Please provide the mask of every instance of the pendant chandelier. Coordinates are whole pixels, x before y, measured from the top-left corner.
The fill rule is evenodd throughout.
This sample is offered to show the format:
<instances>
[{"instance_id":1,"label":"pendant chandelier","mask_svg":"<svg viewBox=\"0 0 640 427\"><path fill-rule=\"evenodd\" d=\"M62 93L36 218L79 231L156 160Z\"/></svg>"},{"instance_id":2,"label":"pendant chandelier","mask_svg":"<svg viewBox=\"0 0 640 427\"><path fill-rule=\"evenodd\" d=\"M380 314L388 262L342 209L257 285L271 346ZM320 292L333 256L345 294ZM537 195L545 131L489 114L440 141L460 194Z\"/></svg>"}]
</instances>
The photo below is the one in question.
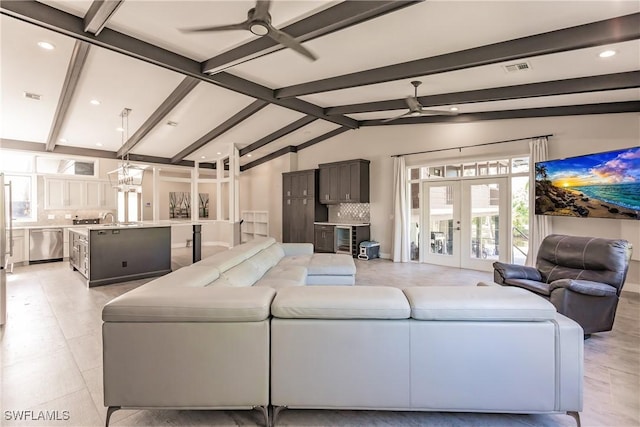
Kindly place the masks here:
<instances>
[{"instance_id":1,"label":"pendant chandelier","mask_svg":"<svg viewBox=\"0 0 640 427\"><path fill-rule=\"evenodd\" d=\"M121 161L118 168L108 173L109 180L113 188L123 191L139 191L141 187L145 168L133 165L130 163L128 150L123 153ZM132 110L125 107L120 114L121 119L122 147L124 147L129 138L129 116Z\"/></svg>"}]
</instances>

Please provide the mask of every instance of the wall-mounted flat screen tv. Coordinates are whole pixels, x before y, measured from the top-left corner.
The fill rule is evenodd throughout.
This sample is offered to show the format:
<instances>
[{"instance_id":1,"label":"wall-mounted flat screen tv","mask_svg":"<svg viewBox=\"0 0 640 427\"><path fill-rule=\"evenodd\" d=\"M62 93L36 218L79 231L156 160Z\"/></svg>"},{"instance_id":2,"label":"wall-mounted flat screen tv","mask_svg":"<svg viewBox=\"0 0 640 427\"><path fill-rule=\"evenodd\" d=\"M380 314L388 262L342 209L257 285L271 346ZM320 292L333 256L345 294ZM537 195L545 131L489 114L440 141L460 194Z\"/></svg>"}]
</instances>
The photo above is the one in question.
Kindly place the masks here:
<instances>
[{"instance_id":1,"label":"wall-mounted flat screen tv","mask_svg":"<svg viewBox=\"0 0 640 427\"><path fill-rule=\"evenodd\" d=\"M542 215L570 216L585 218L640 219L640 147L599 153L535 163L535 214Z\"/></svg>"}]
</instances>

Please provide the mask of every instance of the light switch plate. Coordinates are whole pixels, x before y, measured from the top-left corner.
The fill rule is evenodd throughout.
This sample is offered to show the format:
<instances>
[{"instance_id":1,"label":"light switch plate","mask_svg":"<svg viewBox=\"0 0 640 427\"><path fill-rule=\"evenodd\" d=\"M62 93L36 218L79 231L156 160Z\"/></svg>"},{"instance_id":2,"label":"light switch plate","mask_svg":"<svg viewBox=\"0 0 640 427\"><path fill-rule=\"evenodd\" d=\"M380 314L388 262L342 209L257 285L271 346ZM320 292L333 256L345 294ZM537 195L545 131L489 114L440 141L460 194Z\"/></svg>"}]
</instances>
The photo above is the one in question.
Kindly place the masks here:
<instances>
[{"instance_id":1,"label":"light switch plate","mask_svg":"<svg viewBox=\"0 0 640 427\"><path fill-rule=\"evenodd\" d=\"M55 215L53 214L48 214L47 218L50 220L51 220L55 219Z\"/></svg>"},{"instance_id":2,"label":"light switch plate","mask_svg":"<svg viewBox=\"0 0 640 427\"><path fill-rule=\"evenodd\" d=\"M65 214L65 219L71 219L72 215L71 217L71 214Z\"/></svg>"}]
</instances>

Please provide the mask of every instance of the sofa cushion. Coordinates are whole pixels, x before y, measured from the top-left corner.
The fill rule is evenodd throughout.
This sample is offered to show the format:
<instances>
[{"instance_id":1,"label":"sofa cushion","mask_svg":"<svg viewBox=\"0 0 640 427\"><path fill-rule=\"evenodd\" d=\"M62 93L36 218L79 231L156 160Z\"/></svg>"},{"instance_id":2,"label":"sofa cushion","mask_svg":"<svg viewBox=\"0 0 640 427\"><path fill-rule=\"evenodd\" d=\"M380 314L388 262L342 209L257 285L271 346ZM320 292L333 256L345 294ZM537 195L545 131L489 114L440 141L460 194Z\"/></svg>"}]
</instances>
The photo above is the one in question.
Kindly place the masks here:
<instances>
[{"instance_id":1,"label":"sofa cushion","mask_svg":"<svg viewBox=\"0 0 640 427\"><path fill-rule=\"evenodd\" d=\"M296 255L286 256L280 260L279 265L290 265L307 267L311 260L314 255L310 255L306 254L307 255Z\"/></svg>"},{"instance_id":2,"label":"sofa cushion","mask_svg":"<svg viewBox=\"0 0 640 427\"><path fill-rule=\"evenodd\" d=\"M211 256L207 257L195 264L200 265L211 266L217 268L221 273L230 269L244 261L248 256L244 253L236 251L231 249L226 251L217 253Z\"/></svg>"},{"instance_id":3,"label":"sofa cushion","mask_svg":"<svg viewBox=\"0 0 640 427\"><path fill-rule=\"evenodd\" d=\"M356 268L352 257L345 254L323 254L314 254L307 268L307 273L309 276L320 275L356 275Z\"/></svg>"},{"instance_id":4,"label":"sofa cushion","mask_svg":"<svg viewBox=\"0 0 640 427\"><path fill-rule=\"evenodd\" d=\"M248 261L245 261L220 274L220 278L211 284L215 286L229 286L238 287L251 286L263 276L265 270L257 268L257 265Z\"/></svg>"},{"instance_id":5,"label":"sofa cushion","mask_svg":"<svg viewBox=\"0 0 640 427\"><path fill-rule=\"evenodd\" d=\"M336 286L310 287L304 286L280 289L272 304L272 315L281 318L343 319L407 319L410 314L410 307L402 291L397 288L389 287L363 286L352 287Z\"/></svg>"},{"instance_id":6,"label":"sofa cushion","mask_svg":"<svg viewBox=\"0 0 640 427\"><path fill-rule=\"evenodd\" d=\"M556 309L550 302L524 289L512 287L502 287L434 286L405 288L404 292L408 299L411 307L411 317L420 320L511 321L541 321L555 319Z\"/></svg>"},{"instance_id":7,"label":"sofa cushion","mask_svg":"<svg viewBox=\"0 0 640 427\"><path fill-rule=\"evenodd\" d=\"M162 276L142 286L138 289L144 288L145 290L150 289L158 289L162 287L203 287L208 285L219 278L219 272L215 267L199 265L198 263L178 269L169 274Z\"/></svg>"},{"instance_id":8,"label":"sofa cushion","mask_svg":"<svg viewBox=\"0 0 640 427\"><path fill-rule=\"evenodd\" d=\"M256 287L269 287L275 289L298 286L303 286L306 284L295 280L281 279L269 279L263 278L256 282L253 286Z\"/></svg>"},{"instance_id":9,"label":"sofa cushion","mask_svg":"<svg viewBox=\"0 0 640 427\"><path fill-rule=\"evenodd\" d=\"M254 264L256 268L264 274L271 268L275 266L281 260L284 255L283 250L276 245L272 245L267 248L262 250L256 254L246 260L246 262L250 262Z\"/></svg>"},{"instance_id":10,"label":"sofa cushion","mask_svg":"<svg viewBox=\"0 0 640 427\"><path fill-rule=\"evenodd\" d=\"M253 286L268 286L277 289L285 287L298 286L304 286L306 281L307 276L305 267L295 266L285 266L277 265L271 269L259 280Z\"/></svg>"},{"instance_id":11,"label":"sofa cushion","mask_svg":"<svg viewBox=\"0 0 640 427\"><path fill-rule=\"evenodd\" d=\"M121 295L105 305L102 312L102 319L106 322L243 322L262 321L268 318L270 313L270 305L275 294L274 289L263 287L234 288L228 287L209 287L198 288L161 288L148 293L140 293L131 292Z\"/></svg>"},{"instance_id":12,"label":"sofa cushion","mask_svg":"<svg viewBox=\"0 0 640 427\"><path fill-rule=\"evenodd\" d=\"M275 244L275 239L268 237L263 237L261 238L257 238L249 242L233 247L227 251L218 253L201 260L197 264L214 266L222 273L232 268L247 259L255 255L259 252Z\"/></svg>"},{"instance_id":13,"label":"sofa cushion","mask_svg":"<svg viewBox=\"0 0 640 427\"><path fill-rule=\"evenodd\" d=\"M269 270L263 277L263 279L272 279L277 280L279 279L296 281L303 285L305 284L307 276L307 270L305 267L297 266L287 266L277 265Z\"/></svg>"},{"instance_id":14,"label":"sofa cushion","mask_svg":"<svg viewBox=\"0 0 640 427\"><path fill-rule=\"evenodd\" d=\"M263 250L260 254L264 253L266 257L267 256L273 259L272 266L274 266L280 262L284 258L285 254L284 250L280 244L274 244Z\"/></svg>"}]
</instances>

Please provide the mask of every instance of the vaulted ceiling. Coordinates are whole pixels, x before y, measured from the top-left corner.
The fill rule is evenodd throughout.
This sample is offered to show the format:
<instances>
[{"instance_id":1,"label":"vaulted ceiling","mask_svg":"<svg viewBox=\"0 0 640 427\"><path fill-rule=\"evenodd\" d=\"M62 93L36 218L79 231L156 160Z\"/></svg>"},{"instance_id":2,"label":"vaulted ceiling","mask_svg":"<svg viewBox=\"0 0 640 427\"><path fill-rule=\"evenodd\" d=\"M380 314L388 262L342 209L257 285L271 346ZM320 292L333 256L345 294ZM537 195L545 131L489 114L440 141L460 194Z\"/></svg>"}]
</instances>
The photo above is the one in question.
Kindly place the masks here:
<instances>
[{"instance_id":1,"label":"vaulted ceiling","mask_svg":"<svg viewBox=\"0 0 640 427\"><path fill-rule=\"evenodd\" d=\"M315 61L250 31L186 32L180 30L243 22L255 1L225 1L20 1L1 1L1 147L23 148L115 158L129 152L133 159L179 164L210 162L227 154L231 144L239 147L243 170L286 152L296 152L341 133L363 127L640 111L640 1L373 1L273 0L270 9L273 26L292 35L319 58ZM413 80L419 80L418 101L426 109L449 113L455 106L457 115L433 114L384 121L408 112L406 97L414 96ZM130 109L123 135L121 112ZM616 51L614 56L602 58L598 55L605 50ZM37 46L44 41L54 46L50 51Z\"/></svg>"}]
</instances>

